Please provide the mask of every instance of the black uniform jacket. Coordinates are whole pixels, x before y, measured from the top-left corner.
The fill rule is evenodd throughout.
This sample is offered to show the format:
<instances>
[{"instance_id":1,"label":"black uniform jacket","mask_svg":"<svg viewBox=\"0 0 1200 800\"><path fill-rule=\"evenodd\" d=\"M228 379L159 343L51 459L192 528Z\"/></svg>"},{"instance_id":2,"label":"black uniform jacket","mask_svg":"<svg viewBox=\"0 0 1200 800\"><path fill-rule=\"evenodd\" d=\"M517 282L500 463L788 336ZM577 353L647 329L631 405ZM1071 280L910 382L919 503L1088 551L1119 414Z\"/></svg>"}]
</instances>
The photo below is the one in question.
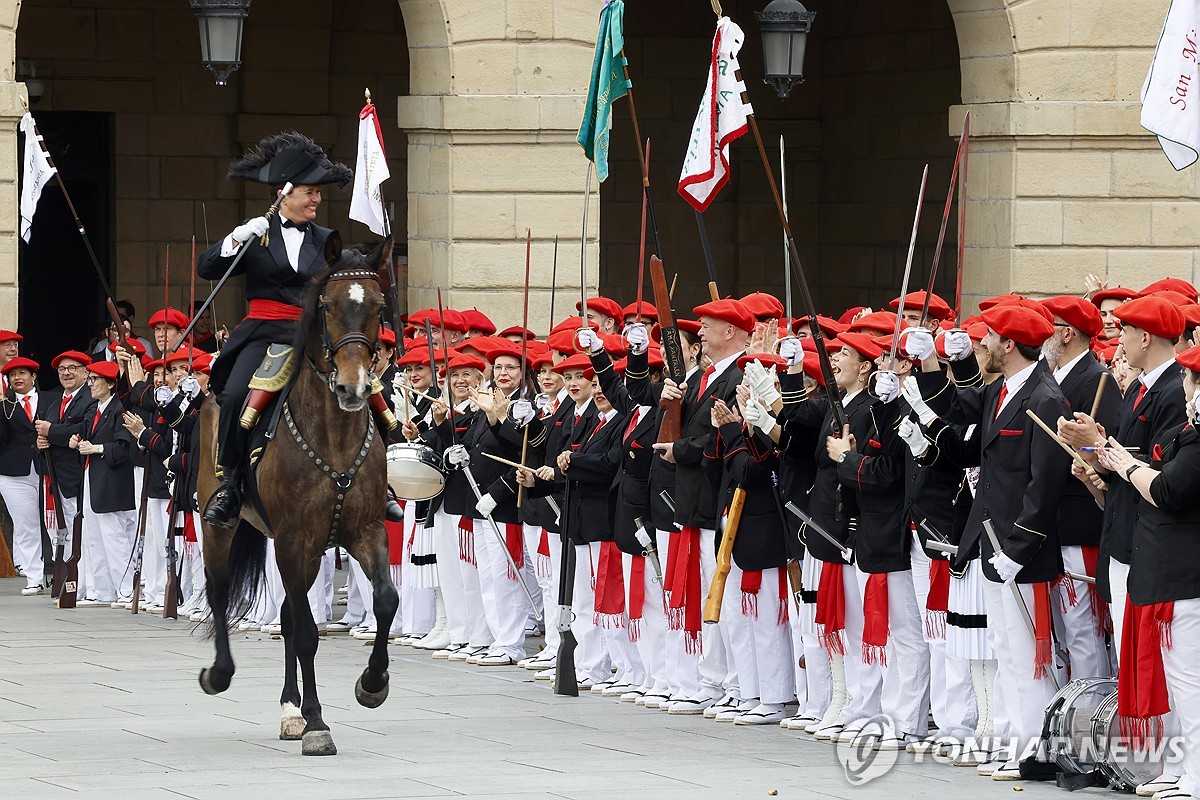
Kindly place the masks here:
<instances>
[{"instance_id":1,"label":"black uniform jacket","mask_svg":"<svg viewBox=\"0 0 1200 800\"><path fill-rule=\"evenodd\" d=\"M479 485L481 492L489 494L498 502L492 518L498 523L520 523L521 519L516 504L516 485L514 469L484 456L483 453L491 453L512 462L521 462L524 439L524 429L515 425L510 415L491 425L486 414L482 412L475 416L462 442L470 452L472 473ZM535 452L544 447L546 433L541 420L535 419L529 423L528 450ZM469 513L472 517L477 514L472 503ZM511 399L518 397L516 390Z\"/></svg>"},{"instance_id":2,"label":"black uniform jacket","mask_svg":"<svg viewBox=\"0 0 1200 800\"><path fill-rule=\"evenodd\" d=\"M842 486L853 491L858 515L854 548L856 562L863 571L872 574L903 571L911 568L909 549L911 537L906 516L905 468L908 449L896 430L909 408L899 398L889 403L874 403L869 406L871 434L866 439L855 436L856 445L836 467L838 480Z\"/></svg>"},{"instance_id":3,"label":"black uniform jacket","mask_svg":"<svg viewBox=\"0 0 1200 800\"><path fill-rule=\"evenodd\" d=\"M611 419L602 422L603 416L598 413L585 424L581 420L574 430L570 442L571 458L565 478L570 481L567 516L568 535L575 544L608 541L614 541L613 525L610 507L610 491L619 466L621 452L618 448L627 420L619 413L613 413Z\"/></svg>"},{"instance_id":4,"label":"black uniform jacket","mask_svg":"<svg viewBox=\"0 0 1200 800\"><path fill-rule=\"evenodd\" d=\"M463 469L447 468L447 479L441 495L442 510L451 515L473 517L477 500L471 488ZM475 420L482 412L469 405L462 411L455 410L453 423L455 431L451 431L451 422L449 414L442 424L421 435L422 440L441 453L457 442L462 442ZM472 475L476 466L472 461Z\"/></svg>"},{"instance_id":5,"label":"black uniform jacket","mask_svg":"<svg viewBox=\"0 0 1200 800\"><path fill-rule=\"evenodd\" d=\"M1135 514L1132 555L1128 580L1129 599L1136 605L1200 598L1200 553L1196 546L1200 533L1200 434L1188 424L1162 450L1160 459L1151 460L1150 466L1160 472L1151 486L1152 504L1140 498ZM1114 477L1111 482L1122 480Z\"/></svg>"},{"instance_id":6,"label":"black uniform jacket","mask_svg":"<svg viewBox=\"0 0 1200 800\"><path fill-rule=\"evenodd\" d=\"M1103 513L1085 486L1079 481L1073 478L1066 481L1058 512L1057 523L1060 546L1099 546ZM1071 369L1061 383L1060 387L1073 412L1090 413L1099 381L1106 371L1089 351ZM1110 375L1095 419L1107 431L1115 431L1118 427L1122 402L1121 395Z\"/></svg>"},{"instance_id":7,"label":"black uniform jacket","mask_svg":"<svg viewBox=\"0 0 1200 800\"><path fill-rule=\"evenodd\" d=\"M61 389L48 393L52 398L47 409L50 428L47 437L50 443L49 451L59 483L58 490L63 497L78 497L80 493L83 463L77 451L67 445L72 435L82 434L85 420L91 421L96 407L86 384L77 390L60 416L59 411L63 394Z\"/></svg>"},{"instance_id":8,"label":"black uniform jacket","mask_svg":"<svg viewBox=\"0 0 1200 800\"><path fill-rule=\"evenodd\" d=\"M7 396L0 401L0 475L15 477L29 476L32 466L39 475L44 473L44 461L40 458L34 459L38 452L36 445L36 431L33 420L27 415L23 404L11 389ZM47 419L51 413L57 414L59 397L38 391L35 405L31 404L34 419Z\"/></svg>"},{"instance_id":9,"label":"black uniform jacket","mask_svg":"<svg viewBox=\"0 0 1200 800\"><path fill-rule=\"evenodd\" d=\"M194 512L199 510L196 494L200 460L200 411L209 396L202 394L193 400L184 402L180 394L164 409L164 416L172 429L178 433L178 446L170 456L168 467L175 477L178 498L182 501L182 510ZM181 488L178 482L182 480L184 484Z\"/></svg>"},{"instance_id":10,"label":"black uniform jacket","mask_svg":"<svg viewBox=\"0 0 1200 800\"><path fill-rule=\"evenodd\" d=\"M87 421L81 439L104 446L104 453L84 458L86 462L85 480L89 481L92 509L97 513L108 513L135 509L133 465L131 455L135 447L132 435L123 427L122 420L124 409L118 397L113 397L96 421Z\"/></svg>"},{"instance_id":11,"label":"black uniform jacket","mask_svg":"<svg viewBox=\"0 0 1200 800\"><path fill-rule=\"evenodd\" d=\"M716 529L719 501L718 493L721 476L720 459L712 457L712 442L716 434L711 422L711 409L717 399L721 399L731 408L735 407L737 386L741 383L742 373L734 359L721 373L710 380L702 395L699 391L703 373L691 376L682 404L681 438L674 443L674 455L676 463L675 521L680 525L711 529Z\"/></svg>"},{"instance_id":12,"label":"black uniform jacket","mask_svg":"<svg viewBox=\"0 0 1200 800\"><path fill-rule=\"evenodd\" d=\"M742 488L746 495L732 552L733 561L744 571L760 570L785 566L789 558L789 548L785 541L788 536L781 513L781 504L777 493L779 458L772 443L755 429L749 429L741 423L727 423L719 429L727 478L724 483L722 496L728 498L721 513L727 511L736 487Z\"/></svg>"}]
</instances>

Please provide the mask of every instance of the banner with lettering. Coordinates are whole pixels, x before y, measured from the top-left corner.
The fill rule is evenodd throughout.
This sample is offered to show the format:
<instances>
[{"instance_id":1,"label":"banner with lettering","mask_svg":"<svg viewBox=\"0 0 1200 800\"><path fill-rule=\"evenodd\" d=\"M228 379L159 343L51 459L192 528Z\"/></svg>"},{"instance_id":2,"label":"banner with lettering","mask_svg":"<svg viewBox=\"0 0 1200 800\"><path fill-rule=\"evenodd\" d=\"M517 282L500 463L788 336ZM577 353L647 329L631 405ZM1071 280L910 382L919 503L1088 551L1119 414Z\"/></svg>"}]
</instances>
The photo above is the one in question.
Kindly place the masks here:
<instances>
[{"instance_id":1,"label":"banner with lettering","mask_svg":"<svg viewBox=\"0 0 1200 800\"><path fill-rule=\"evenodd\" d=\"M703 212L729 180L729 144L748 131L748 118L755 112L746 97L737 56L744 41L744 34L741 28L726 16L718 21L714 37L707 84L694 123L678 186L679 194L698 211Z\"/></svg>"},{"instance_id":2,"label":"banner with lettering","mask_svg":"<svg viewBox=\"0 0 1200 800\"><path fill-rule=\"evenodd\" d=\"M1175 169L1181 170L1195 163L1200 155L1200 79L1197 50L1200 3L1195 0L1173 0L1167 16L1141 96L1143 106L1140 120L1143 127L1157 135L1161 146Z\"/></svg>"},{"instance_id":3,"label":"banner with lettering","mask_svg":"<svg viewBox=\"0 0 1200 800\"><path fill-rule=\"evenodd\" d=\"M52 166L44 149L41 136L37 131L33 117L27 111L20 120L19 126L24 138L24 152L20 198L20 236L26 243L30 242L33 219L42 191L56 173L56 169Z\"/></svg>"}]
</instances>

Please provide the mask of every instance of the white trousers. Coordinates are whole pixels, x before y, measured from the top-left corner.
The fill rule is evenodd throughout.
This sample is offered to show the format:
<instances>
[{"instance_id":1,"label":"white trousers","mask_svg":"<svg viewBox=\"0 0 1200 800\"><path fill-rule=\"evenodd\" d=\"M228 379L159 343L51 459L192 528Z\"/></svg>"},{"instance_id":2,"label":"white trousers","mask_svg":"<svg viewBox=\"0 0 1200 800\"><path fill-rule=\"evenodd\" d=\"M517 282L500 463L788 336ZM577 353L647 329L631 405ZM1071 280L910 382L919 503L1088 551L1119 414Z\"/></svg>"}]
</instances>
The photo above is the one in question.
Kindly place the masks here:
<instances>
[{"instance_id":1,"label":"white trousers","mask_svg":"<svg viewBox=\"0 0 1200 800\"><path fill-rule=\"evenodd\" d=\"M975 730L978 720L978 708L968 660L950 655L947 651L944 627L939 636L932 635L927 626L922 623L922 635L928 648L929 660L929 698L932 715L938 726L938 735L967 737ZM930 561L914 533L914 544L911 551L912 576L917 605L924 621L930 587Z\"/></svg>"},{"instance_id":2,"label":"white trousers","mask_svg":"<svg viewBox=\"0 0 1200 800\"><path fill-rule=\"evenodd\" d=\"M917 606L912 570L887 573L888 589L888 615L889 633L881 697L881 710L893 720L898 732L924 736L928 730L930 679L929 651L924 638L924 611Z\"/></svg>"},{"instance_id":3,"label":"white trousers","mask_svg":"<svg viewBox=\"0 0 1200 800\"><path fill-rule=\"evenodd\" d=\"M573 618L571 629L576 639L575 664L577 675L595 682L611 680L611 663L604 646L603 631L594 623L595 585L600 543L590 543L576 546L576 560L572 602Z\"/></svg>"},{"instance_id":4,"label":"white trousers","mask_svg":"<svg viewBox=\"0 0 1200 800\"><path fill-rule=\"evenodd\" d=\"M701 629L701 653L698 665L699 677L699 694L719 698L727 693L733 696L741 697L737 673L729 654L728 635L722 623L709 624L703 623ZM708 529L700 529L701 581L701 603L703 604L716 572L716 554L715 531ZM721 521L722 529L725 522L724 516Z\"/></svg>"},{"instance_id":5,"label":"white trousers","mask_svg":"<svg viewBox=\"0 0 1200 800\"><path fill-rule=\"evenodd\" d=\"M356 625L364 621L368 608L373 609L373 587L359 563L352 555L348 555L347 604L342 618L344 622Z\"/></svg>"},{"instance_id":6,"label":"white trousers","mask_svg":"<svg viewBox=\"0 0 1200 800\"><path fill-rule=\"evenodd\" d=\"M83 546L87 549L88 587L87 599L105 602L130 599L132 595L132 556L136 519L136 511L97 513L92 510L89 474L84 473L84 503Z\"/></svg>"},{"instance_id":7,"label":"white trousers","mask_svg":"<svg viewBox=\"0 0 1200 800\"><path fill-rule=\"evenodd\" d=\"M332 603L334 587L334 574L336 566L334 548L328 548L321 557L319 569L307 594L310 610L316 624L328 623L332 618Z\"/></svg>"},{"instance_id":8,"label":"white trousers","mask_svg":"<svg viewBox=\"0 0 1200 800\"><path fill-rule=\"evenodd\" d=\"M17 567L24 573L28 587L42 586L46 583L42 547L38 477L31 463L29 475L21 476L0 476L0 492L13 523L13 560Z\"/></svg>"},{"instance_id":9,"label":"white trousers","mask_svg":"<svg viewBox=\"0 0 1200 800\"><path fill-rule=\"evenodd\" d=\"M1111 661L1102 636L1098 632L1098 623L1091 609L1091 595L1096 589L1084 581L1078 581L1064 575L1060 584L1052 587L1051 591L1059 596L1051 605L1053 613L1055 631L1059 639L1068 649L1070 661L1070 679L1093 677L1109 677L1111 673ZM1083 576L1086 572L1082 548L1078 546L1065 546L1061 548L1065 571Z\"/></svg>"},{"instance_id":10,"label":"white trousers","mask_svg":"<svg viewBox=\"0 0 1200 800\"><path fill-rule=\"evenodd\" d=\"M1163 651L1163 660L1170 705L1182 729L1183 747L1179 788L1195 796L1200 796L1200 599L1175 600L1173 620L1171 624L1172 647Z\"/></svg>"},{"instance_id":11,"label":"white trousers","mask_svg":"<svg viewBox=\"0 0 1200 800\"><path fill-rule=\"evenodd\" d=\"M989 634L998 645L996 653L998 662L994 711L997 736L1016 738L1020 748L1026 748L1040 736L1046 709L1057 690L1049 674L1053 664L1048 667L1046 678L1035 678L1035 644L1022 610L1010 588L1003 584L984 579L984 598L988 620ZM1032 617L1034 608L1033 586L1029 584L1015 584L1020 590L1023 604ZM1000 728L1006 722L1008 730Z\"/></svg>"},{"instance_id":12,"label":"white trousers","mask_svg":"<svg viewBox=\"0 0 1200 800\"><path fill-rule=\"evenodd\" d=\"M453 516L440 509L435 513L434 544L437 561L438 579L442 594L445 609L448 634L453 644L464 644L469 638L465 589L459 559L458 516Z\"/></svg>"},{"instance_id":13,"label":"white trousers","mask_svg":"<svg viewBox=\"0 0 1200 800\"><path fill-rule=\"evenodd\" d=\"M1128 590L1127 586L1130 566L1115 559L1110 558L1108 562L1110 593L1111 599L1110 608L1113 630L1114 653L1119 665L1120 643L1124 640L1122 636L1126 606L1128 602Z\"/></svg>"},{"instance_id":14,"label":"white trousers","mask_svg":"<svg viewBox=\"0 0 1200 800\"><path fill-rule=\"evenodd\" d=\"M475 539L481 595L485 617L493 638L491 652L506 654L515 661L525 658L525 628L529 606L519 581L523 580L519 574L511 575L504 542L500 541L490 523L484 519L474 519ZM502 535L506 535L506 525L497 523Z\"/></svg>"},{"instance_id":15,"label":"white trousers","mask_svg":"<svg viewBox=\"0 0 1200 800\"><path fill-rule=\"evenodd\" d=\"M876 716L882 713L883 665L865 663L862 658L862 639L864 623L863 604L867 574L860 571L856 565L842 565L845 596L845 636L846 650L844 662L848 699L843 714L843 720L847 723Z\"/></svg>"},{"instance_id":16,"label":"white trousers","mask_svg":"<svg viewBox=\"0 0 1200 800\"><path fill-rule=\"evenodd\" d=\"M754 596L744 596L741 588L743 572L732 560L723 596L720 623L728 639L729 655L737 675L740 697L745 700L756 698L765 704L785 704L795 696L792 641L786 620L779 620L787 611L789 591L782 600L779 595L780 567L761 571L761 587Z\"/></svg>"},{"instance_id":17,"label":"white trousers","mask_svg":"<svg viewBox=\"0 0 1200 800\"><path fill-rule=\"evenodd\" d=\"M540 595L545 633L545 648L550 652L556 653L561 639L561 634L557 627L556 616L558 605L559 576L562 542L560 533L546 532L549 557L539 555L538 551L543 531L541 527L526 525L524 529L525 550L527 559L527 565L532 567L536 582L536 591L530 588L536 599Z\"/></svg>"},{"instance_id":18,"label":"white trousers","mask_svg":"<svg viewBox=\"0 0 1200 800\"><path fill-rule=\"evenodd\" d=\"M168 564L166 538L168 520L168 499L147 498L145 537L142 550L142 601L148 604L164 604Z\"/></svg>"},{"instance_id":19,"label":"white trousers","mask_svg":"<svg viewBox=\"0 0 1200 800\"><path fill-rule=\"evenodd\" d=\"M639 687L645 681L646 672L637 647L630 637L628 609L628 574L624 564L625 554L619 552L614 543L607 544L621 559L622 594L624 610L613 618L607 618L594 609L604 643L604 647L615 669L615 674L612 679L616 683ZM605 545L600 543L596 546L597 564L599 567L599 554Z\"/></svg>"},{"instance_id":20,"label":"white trousers","mask_svg":"<svg viewBox=\"0 0 1200 800\"><path fill-rule=\"evenodd\" d=\"M459 531L460 555L458 562L464 586L464 595L467 618L468 643L474 649L481 647L490 647L494 639L485 614L479 565L479 554L483 547L482 539L484 535L482 527L486 522L471 521L476 526L473 532ZM494 536L490 530L485 535Z\"/></svg>"},{"instance_id":21,"label":"white trousers","mask_svg":"<svg viewBox=\"0 0 1200 800\"><path fill-rule=\"evenodd\" d=\"M695 696L699 691L699 651L688 652L685 633L682 629L674 630L668 628L664 633L665 652L664 656L667 690L670 696L681 698ZM658 530L656 534L657 548L663 563L663 569L667 569L666 555L669 551L671 537L681 535L676 531L668 531Z\"/></svg>"},{"instance_id":22,"label":"white trousers","mask_svg":"<svg viewBox=\"0 0 1200 800\"><path fill-rule=\"evenodd\" d=\"M803 715L821 719L831 703L833 695L833 677L829 654L820 641L815 620L816 603L794 604L790 620L793 633L793 648L797 656L796 663L797 696ZM803 589L814 593L819 589L821 562L806 551L801 564ZM800 667L801 653L806 666Z\"/></svg>"},{"instance_id":23,"label":"white trousers","mask_svg":"<svg viewBox=\"0 0 1200 800\"><path fill-rule=\"evenodd\" d=\"M666 670L666 645L665 638L667 631L664 592L655 575L653 566L647 558L622 553L622 566L625 589L627 614L630 609L631 573L635 558L642 558L644 563L642 617L638 620L631 620L627 629L630 640L636 648L644 672L640 687L644 691L667 691Z\"/></svg>"},{"instance_id":24,"label":"white trousers","mask_svg":"<svg viewBox=\"0 0 1200 800\"><path fill-rule=\"evenodd\" d=\"M416 568L411 562L412 548L410 543L413 539L417 522L414 503L414 513L406 513L403 525L404 535L403 561L401 566L400 599L400 607L391 629L392 634L402 633L423 636L432 629L436 616L436 594L433 587L419 588L415 573Z\"/></svg>"}]
</instances>

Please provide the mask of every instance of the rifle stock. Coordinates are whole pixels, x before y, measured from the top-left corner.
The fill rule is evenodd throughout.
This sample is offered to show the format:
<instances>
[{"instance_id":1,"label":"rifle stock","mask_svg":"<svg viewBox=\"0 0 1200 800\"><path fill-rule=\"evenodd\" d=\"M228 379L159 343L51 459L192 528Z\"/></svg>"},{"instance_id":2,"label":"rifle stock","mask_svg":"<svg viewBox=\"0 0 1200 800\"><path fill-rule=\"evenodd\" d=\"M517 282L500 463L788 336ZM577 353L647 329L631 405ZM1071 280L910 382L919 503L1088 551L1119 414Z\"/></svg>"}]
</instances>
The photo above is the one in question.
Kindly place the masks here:
<instances>
[{"instance_id":1,"label":"rifle stock","mask_svg":"<svg viewBox=\"0 0 1200 800\"><path fill-rule=\"evenodd\" d=\"M65 542L67 535L67 528L59 488L56 471L50 451L46 448L42 453L49 482L49 491L54 507L57 532L54 544L54 562L51 585L51 598L56 598L60 595L65 575L64 569L65 563Z\"/></svg>"},{"instance_id":2,"label":"rifle stock","mask_svg":"<svg viewBox=\"0 0 1200 800\"><path fill-rule=\"evenodd\" d=\"M577 643L571 627L572 618L573 588L576 567L575 550L568 533L568 516L570 509L570 481L564 483L564 500L560 525L561 546L560 565L560 583L558 596L559 616L557 623L560 639L556 660L552 689L556 695L577 697L579 693L578 680L575 669L574 654Z\"/></svg>"},{"instance_id":3,"label":"rifle stock","mask_svg":"<svg viewBox=\"0 0 1200 800\"><path fill-rule=\"evenodd\" d=\"M176 476L168 511L169 515L166 528L167 536L167 570L164 600L163 619L177 619L180 588L178 567L179 555L175 544L176 530L175 521L180 510L181 504L179 500L183 493L180 489L180 484L186 483L185 476Z\"/></svg>"},{"instance_id":4,"label":"rifle stock","mask_svg":"<svg viewBox=\"0 0 1200 800\"><path fill-rule=\"evenodd\" d=\"M731 567L732 550L739 529L746 493L742 487L737 487L734 491L720 545L717 555L716 571L707 596L704 611L704 623L718 623L720 619L724 590Z\"/></svg>"},{"instance_id":5,"label":"rifle stock","mask_svg":"<svg viewBox=\"0 0 1200 800\"><path fill-rule=\"evenodd\" d=\"M131 613L135 615L140 612L140 598L142 587L142 575L145 539L148 511L148 494L151 452L147 449L143 475L142 488L139 506L138 529L135 547L135 569L133 579L133 594L131 602Z\"/></svg>"},{"instance_id":6,"label":"rifle stock","mask_svg":"<svg viewBox=\"0 0 1200 800\"><path fill-rule=\"evenodd\" d=\"M675 322L670 293L667 287L662 261L656 255L652 255L650 260L651 268L651 277L662 342L662 351L668 377L677 384L682 383L686 375L686 368L679 331ZM664 412L659 431L658 442L673 442L681 438L681 400L659 401Z\"/></svg>"},{"instance_id":7,"label":"rifle stock","mask_svg":"<svg viewBox=\"0 0 1200 800\"><path fill-rule=\"evenodd\" d=\"M63 609L75 608L77 604L78 572L78 565L81 555L81 542L83 530L82 490L77 502L77 511L72 523L71 541L72 545L70 557L65 562L63 585L59 595L58 608ZM88 479L85 474L84 480Z\"/></svg>"}]
</instances>

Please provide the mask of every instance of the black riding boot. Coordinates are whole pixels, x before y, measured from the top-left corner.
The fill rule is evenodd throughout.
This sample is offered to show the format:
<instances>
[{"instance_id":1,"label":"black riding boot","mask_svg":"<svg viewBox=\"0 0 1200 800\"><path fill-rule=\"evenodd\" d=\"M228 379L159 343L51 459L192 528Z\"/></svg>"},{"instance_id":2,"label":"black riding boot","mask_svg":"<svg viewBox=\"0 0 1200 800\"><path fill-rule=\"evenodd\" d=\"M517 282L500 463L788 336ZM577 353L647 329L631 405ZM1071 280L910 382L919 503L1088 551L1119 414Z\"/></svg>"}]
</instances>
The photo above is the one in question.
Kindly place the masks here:
<instances>
[{"instance_id":1,"label":"black riding boot","mask_svg":"<svg viewBox=\"0 0 1200 800\"><path fill-rule=\"evenodd\" d=\"M389 522L397 523L404 522L403 509L389 491L385 508L385 519Z\"/></svg>"},{"instance_id":2,"label":"black riding boot","mask_svg":"<svg viewBox=\"0 0 1200 800\"><path fill-rule=\"evenodd\" d=\"M232 528L238 521L241 503L241 482L240 469L226 467L223 471L222 484L210 499L202 518L210 524L224 528Z\"/></svg>"}]
</instances>

